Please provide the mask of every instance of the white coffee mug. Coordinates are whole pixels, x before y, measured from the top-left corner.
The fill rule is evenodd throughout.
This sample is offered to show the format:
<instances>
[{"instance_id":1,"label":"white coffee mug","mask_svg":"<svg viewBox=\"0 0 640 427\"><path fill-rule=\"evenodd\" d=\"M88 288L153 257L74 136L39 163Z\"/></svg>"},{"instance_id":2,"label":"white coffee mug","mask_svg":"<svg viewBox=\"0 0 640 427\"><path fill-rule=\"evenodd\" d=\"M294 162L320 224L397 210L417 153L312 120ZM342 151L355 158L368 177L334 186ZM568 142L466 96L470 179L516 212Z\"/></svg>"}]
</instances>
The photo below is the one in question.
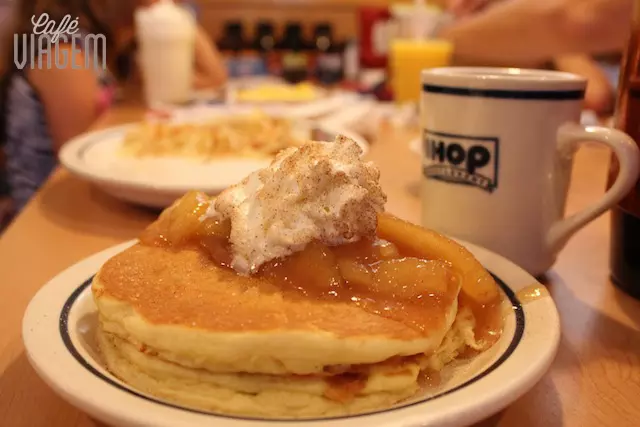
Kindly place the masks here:
<instances>
[{"instance_id":1,"label":"white coffee mug","mask_svg":"<svg viewBox=\"0 0 640 427\"><path fill-rule=\"evenodd\" d=\"M423 131L422 221L424 225L451 236L483 246L510 259L534 275L540 275L552 266L559 251L576 231L603 213L628 193L638 178L640 153L632 138L617 130L579 124L586 80L570 73L539 70L449 67L424 70L422 76L421 120ZM610 147L618 158L620 170L616 181L598 202L580 212L564 219L564 213L574 152L577 144L584 141L597 141Z\"/></svg>"}]
</instances>

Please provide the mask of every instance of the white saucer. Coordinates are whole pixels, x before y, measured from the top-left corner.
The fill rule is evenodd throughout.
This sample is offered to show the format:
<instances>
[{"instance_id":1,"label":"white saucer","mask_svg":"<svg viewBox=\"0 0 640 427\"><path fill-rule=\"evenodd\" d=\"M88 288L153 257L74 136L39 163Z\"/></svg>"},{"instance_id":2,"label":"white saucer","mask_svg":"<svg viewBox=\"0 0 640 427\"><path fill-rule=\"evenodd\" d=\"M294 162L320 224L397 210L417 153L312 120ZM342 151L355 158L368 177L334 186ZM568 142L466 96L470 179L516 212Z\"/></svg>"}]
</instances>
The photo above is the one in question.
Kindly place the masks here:
<instances>
[{"instance_id":1,"label":"white saucer","mask_svg":"<svg viewBox=\"0 0 640 427\"><path fill-rule=\"evenodd\" d=\"M240 181L250 173L266 166L270 163L270 158L260 159L241 157L229 157L211 160L181 157L150 158L144 159L128 158L118 155L124 137L128 130L132 128L132 124L107 129L78 136L63 146L59 155L61 163L72 173L97 185L106 192L120 199L142 205L158 208L166 207L189 190L199 190L211 195L215 194ZM304 120L295 120L293 131L299 138L332 141L337 134L342 134L356 141L365 152L369 149L366 140L360 135L343 128ZM200 110L193 110L190 119L195 121L211 118L215 110L217 115L230 113L227 108L214 110L208 108L204 112ZM175 121L187 121L187 113L175 113Z\"/></svg>"},{"instance_id":2,"label":"white saucer","mask_svg":"<svg viewBox=\"0 0 640 427\"><path fill-rule=\"evenodd\" d=\"M23 338L30 362L41 377L62 397L99 420L118 426L191 427L254 427L277 426L306 427L324 425L335 427L358 427L463 426L478 421L503 409L531 388L547 370L555 355L560 337L560 328L557 310L551 298L543 287L540 297L520 302L516 293L538 282L521 269L497 255L476 246L466 245L483 264L496 276L507 296L505 300L506 312L504 333L499 341L488 351L443 372L444 380L440 386L395 407L362 415L316 420L268 420L211 414L175 405L132 389L110 374L103 366L94 340L97 321L97 313L89 287L92 277L104 262L133 243L127 242L92 256L69 268L45 285L30 302L23 321Z\"/></svg>"}]
</instances>

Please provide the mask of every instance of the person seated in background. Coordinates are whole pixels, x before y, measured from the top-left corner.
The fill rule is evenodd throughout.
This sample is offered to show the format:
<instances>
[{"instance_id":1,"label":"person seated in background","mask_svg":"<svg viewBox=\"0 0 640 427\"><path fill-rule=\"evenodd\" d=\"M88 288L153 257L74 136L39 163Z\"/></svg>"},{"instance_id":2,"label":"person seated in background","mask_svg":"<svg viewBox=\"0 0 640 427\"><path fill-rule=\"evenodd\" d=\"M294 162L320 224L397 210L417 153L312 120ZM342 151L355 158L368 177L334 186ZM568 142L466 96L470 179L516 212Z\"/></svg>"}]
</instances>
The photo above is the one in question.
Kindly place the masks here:
<instances>
[{"instance_id":1,"label":"person seated in background","mask_svg":"<svg viewBox=\"0 0 640 427\"><path fill-rule=\"evenodd\" d=\"M445 7L458 18L455 22L442 30L439 36L453 42L455 46L454 60L457 64L536 67L548 64L557 69L581 75L587 78L589 82L585 98L585 107L602 114L610 113L614 99L614 88L604 72L591 56L621 51L628 36L633 0L555 0L551 1L531 0L444 0Z\"/></svg>"},{"instance_id":2,"label":"person seated in background","mask_svg":"<svg viewBox=\"0 0 640 427\"><path fill-rule=\"evenodd\" d=\"M0 149L0 234L10 222L12 218L14 209L13 208L13 202L10 196L10 190L6 176L5 159L4 153Z\"/></svg>"},{"instance_id":3,"label":"person seated in background","mask_svg":"<svg viewBox=\"0 0 640 427\"><path fill-rule=\"evenodd\" d=\"M600 115L611 114L615 103L615 88L598 62L590 56L585 54L571 54L558 56L551 61L556 70L568 72L579 75L587 79L588 84L586 89L584 107L591 110Z\"/></svg>"},{"instance_id":4,"label":"person seated in background","mask_svg":"<svg viewBox=\"0 0 640 427\"><path fill-rule=\"evenodd\" d=\"M66 14L79 18L79 36L84 38L91 34L104 34L107 42L105 56L111 65L122 41L131 38L135 6L148 6L151 1L111 0L23 0L15 4L13 26L6 35L6 42L3 50L4 58L0 66L0 108L0 141L6 153L6 174L15 208L19 211L46 180L57 163L56 154L64 143L88 129L91 125L111 104L113 92L113 82L102 67L83 67L84 58L94 53L80 50L86 43L76 41L74 51L71 44L59 39L57 49L39 54L44 66L31 68L28 64L21 70L14 63L14 57L21 58L31 50L29 45L24 51L14 52L13 34L34 34L32 16L36 19L46 12L58 25ZM200 87L215 87L224 84L226 77L225 67L217 51L202 29L198 29L195 46L195 86ZM56 52L65 67L46 66L48 59L54 65ZM20 41L16 49L24 48Z\"/></svg>"}]
</instances>

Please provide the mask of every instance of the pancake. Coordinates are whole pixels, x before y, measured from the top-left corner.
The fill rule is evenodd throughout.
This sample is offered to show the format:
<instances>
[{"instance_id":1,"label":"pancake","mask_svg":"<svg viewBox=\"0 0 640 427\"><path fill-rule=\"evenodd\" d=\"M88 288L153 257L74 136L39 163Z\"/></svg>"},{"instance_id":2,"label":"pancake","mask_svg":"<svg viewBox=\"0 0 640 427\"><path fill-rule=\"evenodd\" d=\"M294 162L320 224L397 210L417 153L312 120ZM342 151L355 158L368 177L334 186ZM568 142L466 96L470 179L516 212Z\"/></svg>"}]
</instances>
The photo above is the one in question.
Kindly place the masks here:
<instances>
[{"instance_id":1,"label":"pancake","mask_svg":"<svg viewBox=\"0 0 640 427\"><path fill-rule=\"evenodd\" d=\"M185 249L175 250L138 244L109 260L94 278L92 288L104 331L164 360L192 369L202 369L218 373L248 373L282 375L294 374L299 375L320 374L342 366L380 363L393 357L432 353L438 349L456 317L457 304L455 300L441 313L434 317L427 330L419 331L405 323L375 314L356 305L337 301L287 298L258 279L237 275L234 271L215 265L202 251Z\"/></svg>"},{"instance_id":2,"label":"pancake","mask_svg":"<svg viewBox=\"0 0 640 427\"><path fill-rule=\"evenodd\" d=\"M191 408L231 414L261 417L280 417L297 418L346 415L365 412L391 406L416 394L420 387L421 372L436 372L456 357L465 344L474 346L472 335L473 320L469 310L460 310L455 322L436 352L429 356L423 355L393 358L382 363L347 367L348 372L320 375L280 375L233 373L216 373L201 369L191 369L165 360L147 349L143 351L129 342L98 328L98 343L109 370L130 385L144 392Z\"/></svg>"},{"instance_id":3,"label":"pancake","mask_svg":"<svg viewBox=\"0 0 640 427\"><path fill-rule=\"evenodd\" d=\"M129 343L108 333L100 332L98 337L100 348L110 370L117 376L143 392L189 407L212 411L253 416L300 417L338 415L365 411L391 405L414 394L418 390L418 363L407 364L400 372L378 372L366 377L350 377L346 373L341 383L339 378L335 386L326 377L318 376L269 375L261 374L224 374L186 368L140 351Z\"/></svg>"}]
</instances>

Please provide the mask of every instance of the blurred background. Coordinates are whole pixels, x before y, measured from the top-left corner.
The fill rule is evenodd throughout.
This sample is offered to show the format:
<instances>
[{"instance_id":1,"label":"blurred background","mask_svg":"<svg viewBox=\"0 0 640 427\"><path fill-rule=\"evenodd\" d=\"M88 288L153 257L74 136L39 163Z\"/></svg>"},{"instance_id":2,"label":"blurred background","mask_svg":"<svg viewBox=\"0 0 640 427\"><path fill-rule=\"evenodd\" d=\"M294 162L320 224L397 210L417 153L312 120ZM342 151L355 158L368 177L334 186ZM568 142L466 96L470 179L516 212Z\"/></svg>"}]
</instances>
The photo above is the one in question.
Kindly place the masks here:
<instances>
[{"instance_id":1,"label":"blurred background","mask_svg":"<svg viewBox=\"0 0 640 427\"><path fill-rule=\"evenodd\" d=\"M188 87L190 104L254 104L264 106L271 102L308 108L304 114L356 130L366 136L376 133L381 126L416 127L421 69L449 65L499 66L556 69L582 75L589 80L584 109L595 118L612 114L621 53L628 34L631 0L562 0L541 3L536 0L433 0L429 1L355 0L193 0L174 2L192 16L197 26L196 38L178 48L181 21L168 12L138 13L160 2L152 0L0 0L0 26L5 34L1 45L0 92L0 226L21 210L56 166L58 149L70 139L87 130L111 105L144 101L152 109L148 86L156 74L156 95L181 86L161 72L192 72L171 67L194 57L193 87ZM14 60L18 51L12 40L15 34L28 35L33 33L32 17L39 17L45 12L58 26L65 15L78 17L81 34L106 34L107 70L91 70L17 69ZM151 40L155 47L141 58L140 40ZM335 97L337 93L357 96Z\"/></svg>"}]
</instances>

